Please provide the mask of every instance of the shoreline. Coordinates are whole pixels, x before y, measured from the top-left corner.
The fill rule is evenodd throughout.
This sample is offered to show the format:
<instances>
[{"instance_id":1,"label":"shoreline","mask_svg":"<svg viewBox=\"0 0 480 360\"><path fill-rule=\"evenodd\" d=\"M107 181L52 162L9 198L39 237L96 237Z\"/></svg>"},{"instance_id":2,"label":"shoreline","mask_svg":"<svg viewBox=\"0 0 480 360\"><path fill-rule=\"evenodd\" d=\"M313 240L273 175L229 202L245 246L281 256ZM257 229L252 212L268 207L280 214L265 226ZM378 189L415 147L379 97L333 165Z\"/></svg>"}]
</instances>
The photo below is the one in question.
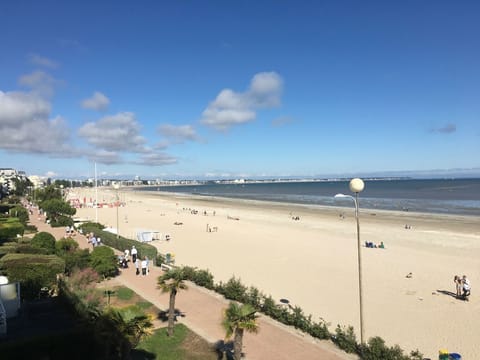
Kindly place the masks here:
<instances>
[{"instance_id":1,"label":"shoreline","mask_svg":"<svg viewBox=\"0 0 480 360\"><path fill-rule=\"evenodd\" d=\"M177 263L210 270L216 281L226 281L233 276L239 277L245 286L254 286L275 299L286 298L316 319L320 316L330 323L333 330L337 324L351 325L358 330L358 277L356 250L356 228L353 208L322 207L269 202L174 194L170 192L141 192L122 189L119 193L126 205L119 208L120 234L131 238L139 228L158 230L171 235L172 240L151 242L162 253L175 253ZM366 337L381 336L391 346L397 343L407 352L417 348L428 357L437 357L439 349L444 348L461 353L466 358L480 358L480 350L476 348L474 334L480 330L480 313L472 310L480 308L480 301L473 295L469 303L459 301L441 292L453 289L453 275L467 273L474 287L479 283L480 229L478 218L460 215L420 214L409 212L376 211L374 216L369 210L360 209L361 241L384 242L387 249L369 249L362 246L365 320ZM116 208L98 208L99 223L115 225ZM117 195L113 189L98 188L99 198L109 202ZM95 208L78 209L77 216L94 218ZM206 232L207 226L219 228L217 232ZM95 189L73 189L88 194ZM414 274L413 279L404 278L410 271ZM413 226L410 230L403 227L407 222ZM299 221L292 220L292 215L299 216ZM345 214L343 220L338 216L341 211ZM199 210L197 214L192 214L191 209Z\"/></svg>"}]
</instances>

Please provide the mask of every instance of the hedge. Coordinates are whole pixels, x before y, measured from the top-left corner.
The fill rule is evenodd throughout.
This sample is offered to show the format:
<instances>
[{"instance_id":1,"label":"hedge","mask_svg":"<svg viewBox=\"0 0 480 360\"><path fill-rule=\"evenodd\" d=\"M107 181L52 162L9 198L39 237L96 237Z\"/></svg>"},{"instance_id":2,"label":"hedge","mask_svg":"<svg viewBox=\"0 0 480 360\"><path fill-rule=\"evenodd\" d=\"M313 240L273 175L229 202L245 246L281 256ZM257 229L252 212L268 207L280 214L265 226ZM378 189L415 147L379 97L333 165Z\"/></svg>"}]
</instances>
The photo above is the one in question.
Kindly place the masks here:
<instances>
[{"instance_id":1,"label":"hedge","mask_svg":"<svg viewBox=\"0 0 480 360\"><path fill-rule=\"evenodd\" d=\"M103 244L116 249L123 252L126 248L130 250L134 245L138 252L138 257L142 258L145 256L152 260L156 259L157 255L157 250L154 246L120 236L117 239L117 235L109 232L104 231L98 228L98 226L92 223L86 223L81 226L82 230L85 234L88 233L94 233L95 237L100 237Z\"/></svg>"},{"instance_id":2,"label":"hedge","mask_svg":"<svg viewBox=\"0 0 480 360\"><path fill-rule=\"evenodd\" d=\"M3 242L11 239L15 239L17 237L17 233L23 235L24 230L24 226L21 223L17 218L11 218L6 221L0 223L0 242Z\"/></svg>"},{"instance_id":3,"label":"hedge","mask_svg":"<svg viewBox=\"0 0 480 360\"><path fill-rule=\"evenodd\" d=\"M5 272L11 282L20 281L22 288L22 295L26 298L35 298L42 287L49 287L55 284L57 274L65 272L65 261L57 256L53 255L25 254L16 254L10 253L3 256L0 260L0 266Z\"/></svg>"}]
</instances>

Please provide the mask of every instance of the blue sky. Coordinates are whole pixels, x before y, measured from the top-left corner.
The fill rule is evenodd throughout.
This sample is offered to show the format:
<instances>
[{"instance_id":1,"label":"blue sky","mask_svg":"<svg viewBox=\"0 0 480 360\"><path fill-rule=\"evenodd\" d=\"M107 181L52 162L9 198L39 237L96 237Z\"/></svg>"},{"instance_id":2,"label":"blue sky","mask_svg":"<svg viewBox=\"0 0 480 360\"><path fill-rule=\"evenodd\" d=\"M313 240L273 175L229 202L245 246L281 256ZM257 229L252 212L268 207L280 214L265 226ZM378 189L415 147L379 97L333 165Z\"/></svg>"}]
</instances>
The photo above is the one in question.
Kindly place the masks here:
<instances>
[{"instance_id":1,"label":"blue sky","mask_svg":"<svg viewBox=\"0 0 480 360\"><path fill-rule=\"evenodd\" d=\"M10 1L0 5L0 167L14 167L32 174L74 178L93 176L94 161L103 177L188 178L319 176L367 174L480 174L480 2L472 1L208 1Z\"/></svg>"}]
</instances>

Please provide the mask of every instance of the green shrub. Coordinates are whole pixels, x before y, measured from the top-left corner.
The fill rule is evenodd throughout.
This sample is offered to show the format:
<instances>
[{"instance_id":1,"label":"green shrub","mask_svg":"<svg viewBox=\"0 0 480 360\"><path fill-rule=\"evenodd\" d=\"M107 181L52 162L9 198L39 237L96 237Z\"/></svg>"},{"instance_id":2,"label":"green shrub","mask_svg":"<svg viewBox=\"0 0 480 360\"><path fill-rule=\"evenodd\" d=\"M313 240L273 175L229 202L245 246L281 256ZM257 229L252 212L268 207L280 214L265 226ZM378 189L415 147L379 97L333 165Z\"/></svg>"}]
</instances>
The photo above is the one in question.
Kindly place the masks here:
<instances>
[{"instance_id":1,"label":"green shrub","mask_svg":"<svg viewBox=\"0 0 480 360\"><path fill-rule=\"evenodd\" d=\"M281 309L279 307L276 303L274 299L269 295L270 296L264 296L263 301L261 308L261 312L275 319L279 320L280 316Z\"/></svg>"},{"instance_id":2,"label":"green shrub","mask_svg":"<svg viewBox=\"0 0 480 360\"><path fill-rule=\"evenodd\" d=\"M104 246L95 247L90 256L90 264L95 271L100 275L106 277L111 277L117 275L118 271L118 260L113 251L110 247Z\"/></svg>"},{"instance_id":3,"label":"green shrub","mask_svg":"<svg viewBox=\"0 0 480 360\"><path fill-rule=\"evenodd\" d=\"M28 243L22 243L17 245L15 253L30 254L40 254L45 255L52 254L52 252L48 249L35 246L32 245Z\"/></svg>"},{"instance_id":4,"label":"green shrub","mask_svg":"<svg viewBox=\"0 0 480 360\"><path fill-rule=\"evenodd\" d=\"M0 246L0 258L6 254L10 253L14 253L16 252L17 244L13 245L9 245L3 244L4 245Z\"/></svg>"},{"instance_id":5,"label":"green shrub","mask_svg":"<svg viewBox=\"0 0 480 360\"><path fill-rule=\"evenodd\" d=\"M79 248L78 247L78 242L71 238L62 238L55 243L55 249L57 256L61 256L68 252L72 252Z\"/></svg>"},{"instance_id":6,"label":"green shrub","mask_svg":"<svg viewBox=\"0 0 480 360\"><path fill-rule=\"evenodd\" d=\"M13 239L17 238L17 234L23 235L24 231L24 227L17 218L10 218L5 221L0 222L0 242L4 242Z\"/></svg>"},{"instance_id":7,"label":"green shrub","mask_svg":"<svg viewBox=\"0 0 480 360\"><path fill-rule=\"evenodd\" d=\"M27 224L29 225L25 225L25 233L30 233L28 234L35 233L39 230L38 229L35 225Z\"/></svg>"},{"instance_id":8,"label":"green shrub","mask_svg":"<svg viewBox=\"0 0 480 360\"><path fill-rule=\"evenodd\" d=\"M312 324L308 333L312 336L319 339L330 339L331 335L328 329L329 324L327 323L322 319L317 323L312 323Z\"/></svg>"},{"instance_id":9,"label":"green shrub","mask_svg":"<svg viewBox=\"0 0 480 360\"><path fill-rule=\"evenodd\" d=\"M29 219L29 213L27 209L22 206L19 205L14 207L9 210L9 214L11 217L15 217L19 219L19 220L24 226L28 223Z\"/></svg>"},{"instance_id":10,"label":"green shrub","mask_svg":"<svg viewBox=\"0 0 480 360\"><path fill-rule=\"evenodd\" d=\"M55 253L55 237L51 234L47 232L42 232L35 234L31 241L31 245L34 247L40 248L42 249L46 249L49 254L51 254Z\"/></svg>"},{"instance_id":11,"label":"green shrub","mask_svg":"<svg viewBox=\"0 0 480 360\"><path fill-rule=\"evenodd\" d=\"M90 265L91 257L90 253L88 249L77 249L77 250L66 252L62 257L65 262L65 273L69 275L76 269L85 269Z\"/></svg>"},{"instance_id":12,"label":"green shrub","mask_svg":"<svg viewBox=\"0 0 480 360\"><path fill-rule=\"evenodd\" d=\"M198 285L206 288L210 290L214 288L214 278L212 274L207 270L196 270L194 275L193 282Z\"/></svg>"},{"instance_id":13,"label":"green shrub","mask_svg":"<svg viewBox=\"0 0 480 360\"><path fill-rule=\"evenodd\" d=\"M246 302L252 306L257 310L261 310L262 304L263 294L255 287L251 286L248 290L246 294Z\"/></svg>"},{"instance_id":14,"label":"green shrub","mask_svg":"<svg viewBox=\"0 0 480 360\"><path fill-rule=\"evenodd\" d=\"M214 287L213 275L207 270L198 270L194 267L184 266L182 269L185 279L193 282L198 285L209 289L213 289Z\"/></svg>"},{"instance_id":15,"label":"green shrub","mask_svg":"<svg viewBox=\"0 0 480 360\"><path fill-rule=\"evenodd\" d=\"M83 224L79 227L84 231L84 233L93 231L91 229L103 230L105 227L103 224L95 222L87 222Z\"/></svg>"},{"instance_id":16,"label":"green shrub","mask_svg":"<svg viewBox=\"0 0 480 360\"><path fill-rule=\"evenodd\" d=\"M14 254L10 253L3 256L0 260L0 266L6 273L10 281L19 281L21 284L22 296L28 299L34 298L38 296L39 292L42 287L52 287L56 282L57 274L63 274L65 270L65 264L64 260L54 255L22 254Z\"/></svg>"},{"instance_id":17,"label":"green shrub","mask_svg":"<svg viewBox=\"0 0 480 360\"><path fill-rule=\"evenodd\" d=\"M216 291L225 296L225 298L241 302L245 302L246 298L246 293L247 287L243 285L239 279L232 277L224 285L221 281L216 287Z\"/></svg>"},{"instance_id":18,"label":"green shrub","mask_svg":"<svg viewBox=\"0 0 480 360\"><path fill-rule=\"evenodd\" d=\"M358 347L353 327L351 326L345 328L338 325L335 331L335 335L332 337L332 341L341 349L348 353L354 353L358 351Z\"/></svg>"},{"instance_id":19,"label":"green shrub","mask_svg":"<svg viewBox=\"0 0 480 360\"><path fill-rule=\"evenodd\" d=\"M162 254L158 253L156 259L156 266L161 266L161 264L165 263L166 257Z\"/></svg>"}]
</instances>

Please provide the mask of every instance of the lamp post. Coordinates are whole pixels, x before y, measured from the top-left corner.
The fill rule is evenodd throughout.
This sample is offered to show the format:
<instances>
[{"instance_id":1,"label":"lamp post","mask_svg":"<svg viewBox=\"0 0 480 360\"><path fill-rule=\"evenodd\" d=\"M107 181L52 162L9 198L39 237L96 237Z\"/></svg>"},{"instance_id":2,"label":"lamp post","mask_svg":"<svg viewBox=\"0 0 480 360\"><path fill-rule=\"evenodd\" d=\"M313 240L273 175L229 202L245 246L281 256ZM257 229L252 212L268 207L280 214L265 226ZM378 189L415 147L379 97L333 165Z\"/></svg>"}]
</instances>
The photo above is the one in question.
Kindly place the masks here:
<instances>
[{"instance_id":1,"label":"lamp post","mask_svg":"<svg viewBox=\"0 0 480 360\"><path fill-rule=\"evenodd\" d=\"M119 198L118 193L119 187L120 187L118 183L115 183L113 186L116 191L116 228L117 240L119 237Z\"/></svg>"},{"instance_id":2,"label":"lamp post","mask_svg":"<svg viewBox=\"0 0 480 360\"><path fill-rule=\"evenodd\" d=\"M358 197L360 192L363 191L365 186L363 181L359 178L355 178L350 181L349 186L351 191L355 193L355 197L350 195L340 194L335 194L335 199L342 198L348 198L354 201L355 209L355 214L357 229L357 247L358 269L359 296L360 318L360 342L363 343L364 341L364 330L363 301L362 303L363 295L362 281L361 250L360 234L359 211L359 201Z\"/></svg>"}]
</instances>

